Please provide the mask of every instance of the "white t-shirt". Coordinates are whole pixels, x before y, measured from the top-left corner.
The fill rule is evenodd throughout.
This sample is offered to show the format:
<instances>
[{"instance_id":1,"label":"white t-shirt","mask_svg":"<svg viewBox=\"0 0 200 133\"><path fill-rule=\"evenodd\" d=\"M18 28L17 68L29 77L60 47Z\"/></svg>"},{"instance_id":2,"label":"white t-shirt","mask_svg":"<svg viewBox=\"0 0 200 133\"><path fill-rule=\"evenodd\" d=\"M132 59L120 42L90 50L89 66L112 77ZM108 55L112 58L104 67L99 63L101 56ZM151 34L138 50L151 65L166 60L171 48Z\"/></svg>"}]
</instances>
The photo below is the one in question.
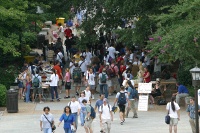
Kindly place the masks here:
<instances>
[{"instance_id":1,"label":"white t-shirt","mask_svg":"<svg viewBox=\"0 0 200 133\"><path fill-rule=\"evenodd\" d=\"M81 61L83 60L79 61L79 63L78 63L80 67L82 72L86 72L87 70L87 62L85 61Z\"/></svg>"},{"instance_id":2,"label":"white t-shirt","mask_svg":"<svg viewBox=\"0 0 200 133\"><path fill-rule=\"evenodd\" d=\"M125 80L123 80L122 86L126 86L126 84L129 79L128 78ZM132 80L130 80L133 86L134 86L134 81Z\"/></svg>"},{"instance_id":3,"label":"white t-shirt","mask_svg":"<svg viewBox=\"0 0 200 133\"><path fill-rule=\"evenodd\" d=\"M75 67L73 62L70 62L70 66L69 64L70 70L71 75L72 74Z\"/></svg>"},{"instance_id":4,"label":"white t-shirt","mask_svg":"<svg viewBox=\"0 0 200 133\"><path fill-rule=\"evenodd\" d=\"M114 60L115 58L115 53L116 51L114 47L110 47L106 50L110 53L107 54L112 57Z\"/></svg>"},{"instance_id":5,"label":"white t-shirt","mask_svg":"<svg viewBox=\"0 0 200 133\"><path fill-rule=\"evenodd\" d=\"M60 51L57 55L56 59L60 62L62 62L63 55Z\"/></svg>"},{"instance_id":6,"label":"white t-shirt","mask_svg":"<svg viewBox=\"0 0 200 133\"><path fill-rule=\"evenodd\" d=\"M50 86L57 86L58 85L59 77L57 74L52 74L50 77L51 83L50 81Z\"/></svg>"},{"instance_id":7,"label":"white t-shirt","mask_svg":"<svg viewBox=\"0 0 200 133\"><path fill-rule=\"evenodd\" d=\"M169 110L169 116L172 118L178 118L178 113L177 112L180 108L178 104L175 102L174 101L175 108L175 112L173 111L171 106L171 102L169 102L166 106L166 110Z\"/></svg>"},{"instance_id":8,"label":"white t-shirt","mask_svg":"<svg viewBox=\"0 0 200 133\"><path fill-rule=\"evenodd\" d=\"M42 126L43 128L51 128L51 126L50 123L48 121L49 120L50 122L54 121L54 118L53 115L50 113L49 114L44 114L44 115L43 114L41 115L40 120L42 122ZM45 118L46 115L47 119ZM49 119L47 120L47 119ZM44 115L45 115L45 116Z\"/></svg>"},{"instance_id":9,"label":"white t-shirt","mask_svg":"<svg viewBox=\"0 0 200 133\"><path fill-rule=\"evenodd\" d=\"M91 75L89 72L89 77L87 73L86 78L87 81L88 79L88 84L91 85L95 85L95 74L92 73Z\"/></svg>"},{"instance_id":10,"label":"white t-shirt","mask_svg":"<svg viewBox=\"0 0 200 133\"><path fill-rule=\"evenodd\" d=\"M105 106L103 103L103 105L99 107L99 112L101 112L102 113L101 118L104 119L111 119L110 111L112 111L112 109L111 105L106 104ZM109 106L109 107L108 108L108 106Z\"/></svg>"},{"instance_id":11,"label":"white t-shirt","mask_svg":"<svg viewBox=\"0 0 200 133\"><path fill-rule=\"evenodd\" d=\"M135 61L134 60L133 65L140 65L140 61Z\"/></svg>"},{"instance_id":12,"label":"white t-shirt","mask_svg":"<svg viewBox=\"0 0 200 133\"><path fill-rule=\"evenodd\" d=\"M134 57L134 54L132 52L129 57L129 60L132 61L133 61Z\"/></svg>"},{"instance_id":13,"label":"white t-shirt","mask_svg":"<svg viewBox=\"0 0 200 133\"><path fill-rule=\"evenodd\" d=\"M145 65L148 65L146 66L150 65L150 58L146 56L144 60Z\"/></svg>"},{"instance_id":14,"label":"white t-shirt","mask_svg":"<svg viewBox=\"0 0 200 133\"><path fill-rule=\"evenodd\" d=\"M63 33L64 31L64 30L63 26L60 26L59 31Z\"/></svg>"},{"instance_id":15,"label":"white t-shirt","mask_svg":"<svg viewBox=\"0 0 200 133\"><path fill-rule=\"evenodd\" d=\"M89 100L91 98L91 94L90 90L86 91L88 90L84 90L85 93L85 97Z\"/></svg>"},{"instance_id":16,"label":"white t-shirt","mask_svg":"<svg viewBox=\"0 0 200 133\"><path fill-rule=\"evenodd\" d=\"M78 111L79 109L80 111L81 107L78 101L72 102L71 100L68 104L68 107L69 105L71 109L71 113L77 113Z\"/></svg>"},{"instance_id":17,"label":"white t-shirt","mask_svg":"<svg viewBox=\"0 0 200 133\"><path fill-rule=\"evenodd\" d=\"M89 52L85 52L85 55L84 55L87 62L90 63L91 62L92 54Z\"/></svg>"}]
</instances>

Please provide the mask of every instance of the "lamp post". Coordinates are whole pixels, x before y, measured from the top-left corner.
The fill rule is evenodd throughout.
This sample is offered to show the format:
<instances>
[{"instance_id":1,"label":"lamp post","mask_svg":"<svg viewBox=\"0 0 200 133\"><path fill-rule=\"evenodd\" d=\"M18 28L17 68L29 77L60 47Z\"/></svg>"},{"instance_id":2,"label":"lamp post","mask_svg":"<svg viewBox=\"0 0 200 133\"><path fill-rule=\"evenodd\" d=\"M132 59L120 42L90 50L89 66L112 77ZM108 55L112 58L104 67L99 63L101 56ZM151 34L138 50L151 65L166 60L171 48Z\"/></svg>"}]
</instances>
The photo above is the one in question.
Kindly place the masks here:
<instances>
[{"instance_id":1,"label":"lamp post","mask_svg":"<svg viewBox=\"0 0 200 133\"><path fill-rule=\"evenodd\" d=\"M40 14L44 13L44 12L41 8L40 6L37 6L36 14ZM35 19L35 33L36 31L37 23Z\"/></svg>"},{"instance_id":2,"label":"lamp post","mask_svg":"<svg viewBox=\"0 0 200 133\"><path fill-rule=\"evenodd\" d=\"M196 133L199 133L199 123L198 108L198 91L197 87L199 87L200 85L200 68L196 67L192 69L191 68L190 72L192 75L192 85L194 86L195 92L195 113L196 127Z\"/></svg>"}]
</instances>

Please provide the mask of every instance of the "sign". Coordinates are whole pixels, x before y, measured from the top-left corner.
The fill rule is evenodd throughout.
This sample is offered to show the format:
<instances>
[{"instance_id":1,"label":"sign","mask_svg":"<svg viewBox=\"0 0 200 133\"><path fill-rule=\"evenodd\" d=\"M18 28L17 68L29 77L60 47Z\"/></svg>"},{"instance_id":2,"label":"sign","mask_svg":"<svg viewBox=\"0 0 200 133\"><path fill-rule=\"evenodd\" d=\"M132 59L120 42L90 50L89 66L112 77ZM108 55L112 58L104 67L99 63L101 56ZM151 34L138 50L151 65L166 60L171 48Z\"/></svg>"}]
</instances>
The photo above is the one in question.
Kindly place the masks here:
<instances>
[{"instance_id":1,"label":"sign","mask_svg":"<svg viewBox=\"0 0 200 133\"><path fill-rule=\"evenodd\" d=\"M148 109L148 100L149 96L147 95L142 95L140 96L139 97L138 110L139 111L147 111Z\"/></svg>"},{"instance_id":2,"label":"sign","mask_svg":"<svg viewBox=\"0 0 200 133\"><path fill-rule=\"evenodd\" d=\"M151 93L152 89L152 83L139 83L138 86L138 93Z\"/></svg>"}]
</instances>

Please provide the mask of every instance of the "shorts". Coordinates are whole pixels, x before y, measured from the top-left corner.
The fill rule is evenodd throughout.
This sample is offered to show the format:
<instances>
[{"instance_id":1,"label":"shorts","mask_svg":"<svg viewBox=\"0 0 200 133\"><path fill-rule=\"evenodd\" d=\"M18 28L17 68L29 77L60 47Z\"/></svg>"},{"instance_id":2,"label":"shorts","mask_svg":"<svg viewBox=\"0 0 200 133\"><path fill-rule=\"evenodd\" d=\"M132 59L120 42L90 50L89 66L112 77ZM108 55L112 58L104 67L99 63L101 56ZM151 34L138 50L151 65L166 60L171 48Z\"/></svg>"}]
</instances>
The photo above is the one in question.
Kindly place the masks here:
<instances>
[{"instance_id":1,"label":"shorts","mask_svg":"<svg viewBox=\"0 0 200 133\"><path fill-rule=\"evenodd\" d=\"M177 126L178 122L178 118L170 118L170 126Z\"/></svg>"},{"instance_id":2,"label":"shorts","mask_svg":"<svg viewBox=\"0 0 200 133\"><path fill-rule=\"evenodd\" d=\"M95 85L90 85L90 89L93 90L95 89Z\"/></svg>"},{"instance_id":3,"label":"shorts","mask_svg":"<svg viewBox=\"0 0 200 133\"><path fill-rule=\"evenodd\" d=\"M81 82L79 83L74 82L73 86L75 86L80 87L81 86Z\"/></svg>"},{"instance_id":4,"label":"shorts","mask_svg":"<svg viewBox=\"0 0 200 133\"><path fill-rule=\"evenodd\" d=\"M58 84L58 86L62 86L62 81L63 80L59 79Z\"/></svg>"},{"instance_id":5,"label":"shorts","mask_svg":"<svg viewBox=\"0 0 200 133\"><path fill-rule=\"evenodd\" d=\"M66 82L65 85L65 90L70 90L71 88L71 82Z\"/></svg>"},{"instance_id":6,"label":"shorts","mask_svg":"<svg viewBox=\"0 0 200 133\"><path fill-rule=\"evenodd\" d=\"M21 81L19 81L18 87L21 88L23 88L23 82Z\"/></svg>"},{"instance_id":7,"label":"shorts","mask_svg":"<svg viewBox=\"0 0 200 133\"><path fill-rule=\"evenodd\" d=\"M123 113L125 113L125 105L120 105L119 103L118 108L119 106L119 111Z\"/></svg>"},{"instance_id":8,"label":"shorts","mask_svg":"<svg viewBox=\"0 0 200 133\"><path fill-rule=\"evenodd\" d=\"M89 120L85 120L85 122L84 126L88 128L91 128L92 126L93 119L90 118Z\"/></svg>"},{"instance_id":9,"label":"shorts","mask_svg":"<svg viewBox=\"0 0 200 133\"><path fill-rule=\"evenodd\" d=\"M110 86L111 88L112 84L111 80L107 80L107 84L109 88Z\"/></svg>"},{"instance_id":10,"label":"shorts","mask_svg":"<svg viewBox=\"0 0 200 133\"><path fill-rule=\"evenodd\" d=\"M111 80L112 86L117 85L119 84L118 79L117 77L113 77L115 78L111 78Z\"/></svg>"},{"instance_id":11,"label":"shorts","mask_svg":"<svg viewBox=\"0 0 200 133\"><path fill-rule=\"evenodd\" d=\"M34 96L38 91L38 94L42 94L42 88L40 87L38 88L33 88L33 90Z\"/></svg>"}]
</instances>

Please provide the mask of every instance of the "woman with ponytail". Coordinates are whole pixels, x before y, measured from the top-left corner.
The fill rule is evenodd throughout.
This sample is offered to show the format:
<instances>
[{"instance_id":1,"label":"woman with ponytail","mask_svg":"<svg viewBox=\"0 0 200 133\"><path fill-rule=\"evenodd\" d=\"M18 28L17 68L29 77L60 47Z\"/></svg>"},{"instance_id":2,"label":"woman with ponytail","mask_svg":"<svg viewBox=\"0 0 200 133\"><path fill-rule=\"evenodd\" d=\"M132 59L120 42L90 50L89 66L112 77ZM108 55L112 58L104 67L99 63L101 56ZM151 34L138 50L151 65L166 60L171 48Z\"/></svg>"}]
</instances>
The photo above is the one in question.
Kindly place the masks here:
<instances>
[{"instance_id":1,"label":"woman with ponytail","mask_svg":"<svg viewBox=\"0 0 200 133\"><path fill-rule=\"evenodd\" d=\"M177 126L178 122L180 119L180 111L179 113L180 108L178 104L175 102L176 98L177 97L172 97L171 100L172 101L168 103L166 107L166 111L167 110L170 117L169 132L170 133L172 133L172 127L174 127L174 133L177 133Z\"/></svg>"},{"instance_id":2,"label":"woman with ponytail","mask_svg":"<svg viewBox=\"0 0 200 133\"><path fill-rule=\"evenodd\" d=\"M54 69L52 69L53 74L52 74L50 78L50 82L51 94L52 98L51 102L55 101L54 100L54 93L55 91L57 101L59 102L60 101L58 97L58 93L57 89L59 78L60 77L56 74L56 70Z\"/></svg>"}]
</instances>

